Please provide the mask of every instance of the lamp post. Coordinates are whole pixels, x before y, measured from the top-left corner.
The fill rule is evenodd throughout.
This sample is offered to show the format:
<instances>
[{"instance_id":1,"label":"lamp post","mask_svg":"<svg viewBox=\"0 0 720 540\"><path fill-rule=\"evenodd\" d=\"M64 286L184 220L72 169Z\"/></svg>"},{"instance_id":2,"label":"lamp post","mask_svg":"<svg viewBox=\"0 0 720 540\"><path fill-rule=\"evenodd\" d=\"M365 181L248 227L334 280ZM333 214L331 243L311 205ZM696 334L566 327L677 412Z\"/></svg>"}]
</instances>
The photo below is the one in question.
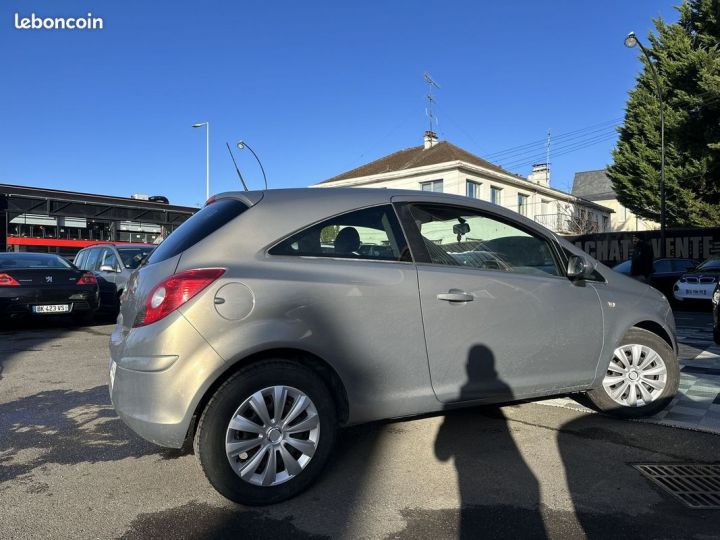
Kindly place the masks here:
<instances>
[{"instance_id":1,"label":"lamp post","mask_svg":"<svg viewBox=\"0 0 720 540\"><path fill-rule=\"evenodd\" d=\"M205 122L201 123L197 123L192 125L193 128L197 128L204 127L206 128L206 196L205 200L207 201L210 196L210 192L209 159L209 122Z\"/></svg>"},{"instance_id":2,"label":"lamp post","mask_svg":"<svg viewBox=\"0 0 720 540\"><path fill-rule=\"evenodd\" d=\"M639 40L634 32L630 32L625 39L624 43L626 47L631 48L638 46L646 58L655 82L656 88L656 93L659 101L660 111L661 158L660 198L660 258L665 257L666 247L665 236L666 238L666 206L665 183L665 145L664 122L664 105L661 81L647 50Z\"/></svg>"},{"instance_id":3,"label":"lamp post","mask_svg":"<svg viewBox=\"0 0 720 540\"><path fill-rule=\"evenodd\" d=\"M237 143L237 148L240 150L247 148L253 155L257 161L261 169L264 179L265 189L268 190L267 182L267 178L262 164L257 155L249 145L244 141L242 140Z\"/></svg>"}]
</instances>

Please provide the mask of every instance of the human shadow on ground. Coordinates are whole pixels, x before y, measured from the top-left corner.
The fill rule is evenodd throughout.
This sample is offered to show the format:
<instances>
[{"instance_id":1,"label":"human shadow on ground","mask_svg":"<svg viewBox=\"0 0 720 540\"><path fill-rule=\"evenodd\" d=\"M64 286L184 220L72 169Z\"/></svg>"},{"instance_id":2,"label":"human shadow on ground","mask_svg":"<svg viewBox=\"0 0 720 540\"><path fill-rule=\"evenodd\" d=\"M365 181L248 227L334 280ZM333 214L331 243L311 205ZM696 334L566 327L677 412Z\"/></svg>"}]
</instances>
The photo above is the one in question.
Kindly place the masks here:
<instances>
[{"instance_id":1,"label":"human shadow on ground","mask_svg":"<svg viewBox=\"0 0 720 540\"><path fill-rule=\"evenodd\" d=\"M507 419L499 407L448 411L434 443L436 457L442 461L454 458L460 497L460 520L456 537L462 539L493 537L544 538L546 534L540 507L540 495L538 482L523 458L513 439ZM468 378L459 395L458 402L477 399L479 388L493 388L499 401L512 400L512 391L504 382L498 379L493 352L485 345L475 345L470 350L466 367ZM508 485L513 498L504 505L498 502L507 499ZM497 512L501 506L509 511Z\"/></svg>"},{"instance_id":2,"label":"human shadow on ground","mask_svg":"<svg viewBox=\"0 0 720 540\"><path fill-rule=\"evenodd\" d=\"M118 418L109 401L107 386L102 385L85 390L48 390L0 405L0 485L45 464L75 464L85 462L98 462L115 461L130 457L138 457L155 454L168 457L180 455L163 449L141 439L132 433Z\"/></svg>"}]
</instances>

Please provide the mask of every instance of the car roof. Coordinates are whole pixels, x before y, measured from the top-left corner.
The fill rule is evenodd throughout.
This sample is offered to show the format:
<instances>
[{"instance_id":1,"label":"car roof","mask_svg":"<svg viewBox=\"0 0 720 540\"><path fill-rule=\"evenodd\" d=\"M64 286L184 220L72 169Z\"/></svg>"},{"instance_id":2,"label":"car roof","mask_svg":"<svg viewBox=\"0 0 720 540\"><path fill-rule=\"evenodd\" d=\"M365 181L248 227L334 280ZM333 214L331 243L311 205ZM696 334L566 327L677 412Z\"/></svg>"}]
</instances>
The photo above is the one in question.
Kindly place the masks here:
<instances>
[{"instance_id":1,"label":"car roof","mask_svg":"<svg viewBox=\"0 0 720 540\"><path fill-rule=\"evenodd\" d=\"M289 188L242 192L243 191L225 192L213 196L210 200L218 200L222 198L235 198L250 206L263 202L263 207L266 203L285 205L315 205L319 208L325 208L345 206L348 211L352 208L358 209L369 206L397 202L416 202L460 205L474 207L499 215L512 221L522 223L532 229L542 230L554 234L536 222L510 209L489 202L458 195L417 190L374 188Z\"/></svg>"},{"instance_id":2,"label":"car roof","mask_svg":"<svg viewBox=\"0 0 720 540\"><path fill-rule=\"evenodd\" d=\"M123 248L127 247L131 248L148 247L158 247L154 244L140 243L134 243L116 242L118 243L110 242L100 242L87 246L82 249L88 249L98 247L109 246L113 246L117 248Z\"/></svg>"}]
</instances>

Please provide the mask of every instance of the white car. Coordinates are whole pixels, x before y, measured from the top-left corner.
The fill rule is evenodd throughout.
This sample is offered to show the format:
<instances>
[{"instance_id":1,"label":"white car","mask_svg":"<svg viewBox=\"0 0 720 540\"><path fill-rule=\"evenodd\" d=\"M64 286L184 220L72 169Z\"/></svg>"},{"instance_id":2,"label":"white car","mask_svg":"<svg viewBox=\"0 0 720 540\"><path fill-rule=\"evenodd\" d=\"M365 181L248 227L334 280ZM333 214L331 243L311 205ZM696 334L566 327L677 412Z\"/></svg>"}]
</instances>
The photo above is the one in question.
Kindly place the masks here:
<instances>
[{"instance_id":1,"label":"white car","mask_svg":"<svg viewBox=\"0 0 720 540\"><path fill-rule=\"evenodd\" d=\"M676 299L680 301L687 300L711 300L717 283L720 276L720 256L713 256L705 261L696 268L692 272L684 274L675 284L673 288L673 294Z\"/></svg>"}]
</instances>

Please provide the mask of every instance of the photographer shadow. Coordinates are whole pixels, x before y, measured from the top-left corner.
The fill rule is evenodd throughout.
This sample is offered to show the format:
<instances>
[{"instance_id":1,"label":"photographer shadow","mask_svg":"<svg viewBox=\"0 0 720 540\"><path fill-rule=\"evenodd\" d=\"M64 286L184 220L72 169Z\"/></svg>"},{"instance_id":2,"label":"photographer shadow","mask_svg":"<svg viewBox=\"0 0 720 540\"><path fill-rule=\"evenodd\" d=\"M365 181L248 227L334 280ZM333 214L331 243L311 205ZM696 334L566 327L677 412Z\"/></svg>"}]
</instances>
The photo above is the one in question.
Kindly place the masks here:
<instances>
[{"instance_id":1,"label":"photographer shadow","mask_svg":"<svg viewBox=\"0 0 720 540\"><path fill-rule=\"evenodd\" d=\"M457 476L460 504L457 538L465 539L491 537L496 538L547 538L541 511L539 483L522 456L514 440L507 419L499 406L448 411L435 439L435 455L441 462L453 458ZM481 389L490 389L497 401L511 401L513 391L497 376L493 351L483 345L474 345L469 353L466 368L468 378L457 401L464 402L477 398ZM455 408L449 403L448 409Z\"/></svg>"}]
</instances>

